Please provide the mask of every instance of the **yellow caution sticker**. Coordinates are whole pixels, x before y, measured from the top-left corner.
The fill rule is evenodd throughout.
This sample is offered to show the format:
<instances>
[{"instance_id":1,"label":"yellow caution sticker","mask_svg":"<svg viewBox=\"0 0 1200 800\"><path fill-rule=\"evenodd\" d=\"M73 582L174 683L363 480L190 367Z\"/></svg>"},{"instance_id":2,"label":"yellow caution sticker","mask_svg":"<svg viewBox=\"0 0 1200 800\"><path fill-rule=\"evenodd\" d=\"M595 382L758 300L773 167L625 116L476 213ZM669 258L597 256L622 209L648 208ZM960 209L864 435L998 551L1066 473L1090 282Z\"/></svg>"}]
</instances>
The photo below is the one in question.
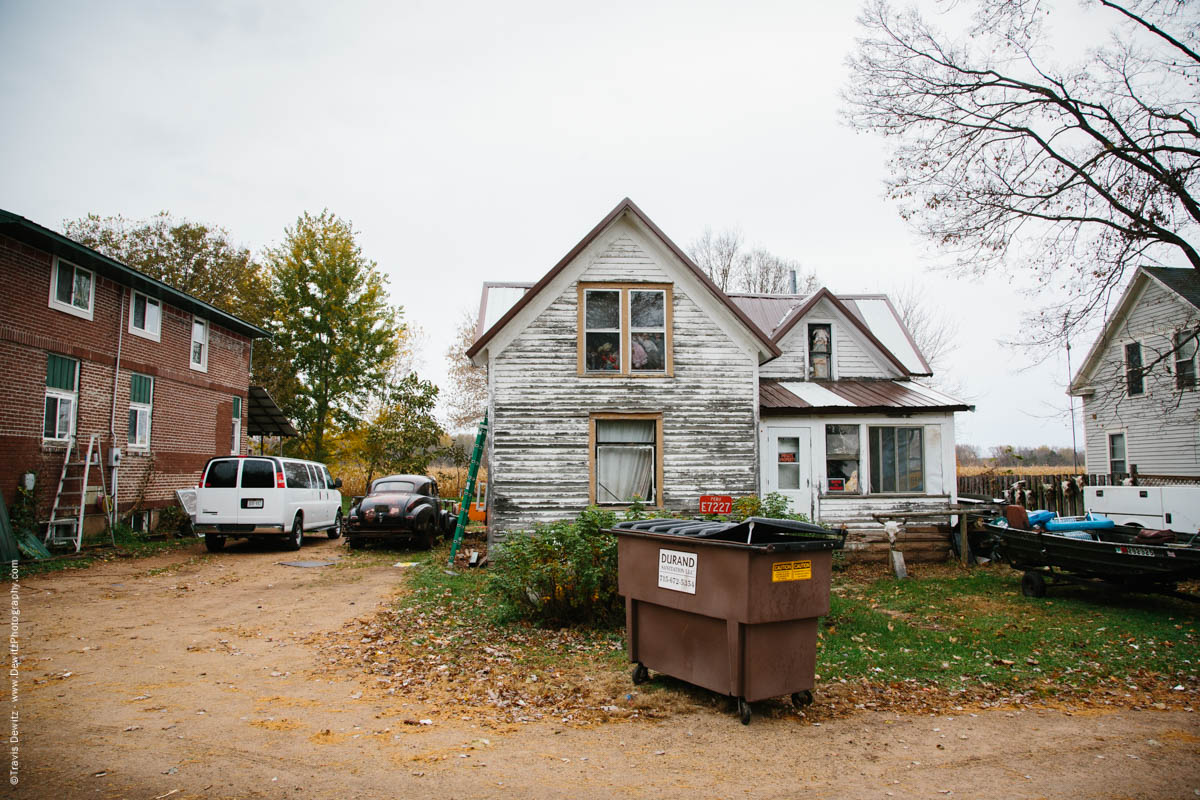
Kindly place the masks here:
<instances>
[{"instance_id":1,"label":"yellow caution sticker","mask_svg":"<svg viewBox=\"0 0 1200 800\"><path fill-rule=\"evenodd\" d=\"M798 560L792 561L776 562L772 564L772 582L778 582L802 580L809 580L812 576L812 560Z\"/></svg>"}]
</instances>

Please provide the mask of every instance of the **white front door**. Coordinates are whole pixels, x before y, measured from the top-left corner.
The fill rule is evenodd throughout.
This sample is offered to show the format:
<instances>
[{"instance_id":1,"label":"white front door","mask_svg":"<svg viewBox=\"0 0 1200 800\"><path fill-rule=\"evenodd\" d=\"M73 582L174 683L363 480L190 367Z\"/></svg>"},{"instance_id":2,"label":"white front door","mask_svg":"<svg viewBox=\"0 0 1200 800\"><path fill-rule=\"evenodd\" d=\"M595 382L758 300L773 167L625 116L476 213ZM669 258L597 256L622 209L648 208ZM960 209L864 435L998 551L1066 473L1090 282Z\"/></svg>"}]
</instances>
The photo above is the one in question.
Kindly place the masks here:
<instances>
[{"instance_id":1,"label":"white front door","mask_svg":"<svg viewBox=\"0 0 1200 800\"><path fill-rule=\"evenodd\" d=\"M763 493L778 492L788 499L793 512L803 514L814 521L811 454L811 432L809 428L768 426L766 430L766 440L762 449L764 460L762 472L764 484Z\"/></svg>"}]
</instances>

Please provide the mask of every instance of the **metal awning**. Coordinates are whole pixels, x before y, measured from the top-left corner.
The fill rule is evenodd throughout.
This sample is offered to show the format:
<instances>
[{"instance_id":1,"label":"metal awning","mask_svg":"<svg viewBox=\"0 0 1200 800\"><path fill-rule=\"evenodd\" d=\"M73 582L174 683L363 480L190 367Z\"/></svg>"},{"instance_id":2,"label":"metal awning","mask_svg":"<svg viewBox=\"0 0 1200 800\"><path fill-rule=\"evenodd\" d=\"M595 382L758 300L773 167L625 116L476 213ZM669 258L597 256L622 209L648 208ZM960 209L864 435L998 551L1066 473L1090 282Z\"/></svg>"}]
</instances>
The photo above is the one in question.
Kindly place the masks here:
<instances>
[{"instance_id":1,"label":"metal awning","mask_svg":"<svg viewBox=\"0 0 1200 800\"><path fill-rule=\"evenodd\" d=\"M760 385L760 408L763 415L797 413L841 414L871 412L894 414L927 411L973 411L975 406L912 381L878 380L802 381L764 381Z\"/></svg>"},{"instance_id":2,"label":"metal awning","mask_svg":"<svg viewBox=\"0 0 1200 800\"><path fill-rule=\"evenodd\" d=\"M297 437L299 433L288 418L275 402L265 388L257 386L250 386L248 394L248 422L247 433L251 436L266 436Z\"/></svg>"}]
</instances>

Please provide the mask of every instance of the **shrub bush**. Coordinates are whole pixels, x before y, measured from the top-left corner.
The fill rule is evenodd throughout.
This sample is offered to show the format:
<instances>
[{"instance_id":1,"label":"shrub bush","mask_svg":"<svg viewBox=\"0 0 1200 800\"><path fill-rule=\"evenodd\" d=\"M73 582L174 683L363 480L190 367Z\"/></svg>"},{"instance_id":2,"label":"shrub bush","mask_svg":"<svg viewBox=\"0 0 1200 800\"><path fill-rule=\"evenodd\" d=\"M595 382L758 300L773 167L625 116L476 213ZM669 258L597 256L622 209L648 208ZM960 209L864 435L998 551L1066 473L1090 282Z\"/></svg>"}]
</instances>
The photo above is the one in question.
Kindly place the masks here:
<instances>
[{"instance_id":1,"label":"shrub bush","mask_svg":"<svg viewBox=\"0 0 1200 800\"><path fill-rule=\"evenodd\" d=\"M577 624L614 625L623 620L623 605L617 593L617 537L601 532L617 521L614 512L589 507L573 522L562 522L537 526L532 533L511 533L500 548L489 571L488 589L498 599L502 617L529 620L543 625L564 626Z\"/></svg>"}]
</instances>

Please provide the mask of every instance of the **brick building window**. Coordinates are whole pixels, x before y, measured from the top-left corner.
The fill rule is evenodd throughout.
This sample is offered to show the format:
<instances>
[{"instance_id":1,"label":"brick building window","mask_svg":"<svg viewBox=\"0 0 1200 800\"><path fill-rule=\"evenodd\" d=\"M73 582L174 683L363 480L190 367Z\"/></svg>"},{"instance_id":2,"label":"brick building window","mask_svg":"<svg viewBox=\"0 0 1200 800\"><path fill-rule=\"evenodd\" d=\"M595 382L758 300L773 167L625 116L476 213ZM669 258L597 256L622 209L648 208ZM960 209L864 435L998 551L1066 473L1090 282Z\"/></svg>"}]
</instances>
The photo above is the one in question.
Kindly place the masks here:
<instances>
[{"instance_id":1,"label":"brick building window","mask_svg":"<svg viewBox=\"0 0 1200 800\"><path fill-rule=\"evenodd\" d=\"M208 340L209 336L208 325L206 321L193 317L191 340L190 367L195 370L202 371L207 371Z\"/></svg>"},{"instance_id":2,"label":"brick building window","mask_svg":"<svg viewBox=\"0 0 1200 800\"><path fill-rule=\"evenodd\" d=\"M154 382L152 377L135 373L131 375L128 435L128 445L131 450L149 451L152 415L153 387Z\"/></svg>"},{"instance_id":3,"label":"brick building window","mask_svg":"<svg viewBox=\"0 0 1200 800\"><path fill-rule=\"evenodd\" d=\"M231 455L238 455L240 451L241 428L242 422L242 398L234 395L233 399Z\"/></svg>"},{"instance_id":4,"label":"brick building window","mask_svg":"<svg viewBox=\"0 0 1200 800\"><path fill-rule=\"evenodd\" d=\"M79 364L77 360L53 354L48 354L43 429L43 439L53 441L66 441L74 434L78 399L78 380Z\"/></svg>"},{"instance_id":5,"label":"brick building window","mask_svg":"<svg viewBox=\"0 0 1200 800\"><path fill-rule=\"evenodd\" d=\"M129 331L136 335L156 341L160 341L161 321L161 306L160 301L135 291L131 296Z\"/></svg>"},{"instance_id":6,"label":"brick building window","mask_svg":"<svg viewBox=\"0 0 1200 800\"><path fill-rule=\"evenodd\" d=\"M90 320L93 318L94 293L94 273L56 257L53 265L49 303L50 307Z\"/></svg>"}]
</instances>

